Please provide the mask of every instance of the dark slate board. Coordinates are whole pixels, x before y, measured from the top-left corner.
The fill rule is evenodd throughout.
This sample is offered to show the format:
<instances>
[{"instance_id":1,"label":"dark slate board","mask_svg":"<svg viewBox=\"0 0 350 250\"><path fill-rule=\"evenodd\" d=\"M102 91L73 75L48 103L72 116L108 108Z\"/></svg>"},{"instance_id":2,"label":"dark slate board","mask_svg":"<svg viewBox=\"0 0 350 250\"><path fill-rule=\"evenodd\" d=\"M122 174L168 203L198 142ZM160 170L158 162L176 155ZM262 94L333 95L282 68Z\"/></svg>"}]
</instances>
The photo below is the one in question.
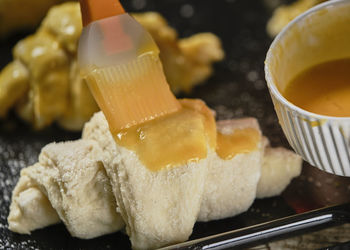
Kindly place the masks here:
<instances>
[{"instance_id":1,"label":"dark slate board","mask_svg":"<svg viewBox=\"0 0 350 250\"><path fill-rule=\"evenodd\" d=\"M215 74L206 82L194 89L193 93L179 97L201 98L206 101L209 106L216 110L218 119L225 119L252 116L258 118L264 134L268 136L273 146L289 146L278 124L264 79L263 64L266 52L271 42L265 31L266 22L271 13L271 9L262 1L226 0L203 0L199 1L179 0L136 0L128 1L124 0L126 9L130 11L157 11L162 13L179 32L181 38L195 33L209 31L218 35L222 40L226 55L225 60L215 66ZM7 227L7 220L12 190L18 180L20 170L36 161L41 148L49 142L56 141L72 140L80 137L80 133L73 133L64 131L55 125L43 131L33 131L31 127L18 120L14 115L10 114L9 118L0 122L0 249L130 249L130 244L127 236L120 232L90 240L82 240L71 237L62 224L35 231L30 236L16 234L9 231ZM191 239L197 238L248 226L331 204L343 203L350 200L349 178L337 177L323 173L314 168L304 164L303 175L296 179L281 196L268 199L256 200L248 211L236 217L222 220L196 224ZM11 59L11 47L25 34L19 34L0 42L0 68L4 67Z\"/></svg>"}]
</instances>

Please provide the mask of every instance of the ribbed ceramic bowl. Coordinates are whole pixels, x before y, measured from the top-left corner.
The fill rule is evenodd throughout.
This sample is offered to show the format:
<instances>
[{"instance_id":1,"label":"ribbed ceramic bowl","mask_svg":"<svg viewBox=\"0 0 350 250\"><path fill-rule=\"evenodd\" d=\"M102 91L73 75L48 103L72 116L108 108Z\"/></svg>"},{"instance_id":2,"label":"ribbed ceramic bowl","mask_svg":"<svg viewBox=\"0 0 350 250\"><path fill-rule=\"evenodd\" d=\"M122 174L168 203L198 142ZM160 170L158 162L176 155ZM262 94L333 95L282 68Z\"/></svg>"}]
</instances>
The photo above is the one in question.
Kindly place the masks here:
<instances>
[{"instance_id":1,"label":"ribbed ceramic bowl","mask_svg":"<svg viewBox=\"0 0 350 250\"><path fill-rule=\"evenodd\" d=\"M333 117L315 114L304 110L294 105L284 98L282 94L286 86L295 76L311 66L328 61L345 58L350 58L350 0L328 1L309 10L292 21L274 40L267 54L265 65L265 76L280 124L290 144L296 152L312 165L332 174L350 176L350 117Z\"/></svg>"}]
</instances>

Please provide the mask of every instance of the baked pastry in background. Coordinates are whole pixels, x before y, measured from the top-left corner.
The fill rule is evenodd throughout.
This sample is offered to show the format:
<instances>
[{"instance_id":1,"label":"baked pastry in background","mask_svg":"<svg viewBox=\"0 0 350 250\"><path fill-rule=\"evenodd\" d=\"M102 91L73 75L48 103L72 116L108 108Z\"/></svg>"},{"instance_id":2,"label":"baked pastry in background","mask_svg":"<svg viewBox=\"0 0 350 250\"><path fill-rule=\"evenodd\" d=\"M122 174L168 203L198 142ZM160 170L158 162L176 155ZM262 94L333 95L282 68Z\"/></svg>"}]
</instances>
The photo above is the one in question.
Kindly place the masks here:
<instances>
[{"instance_id":1,"label":"baked pastry in background","mask_svg":"<svg viewBox=\"0 0 350 250\"><path fill-rule=\"evenodd\" d=\"M4 118L10 109L14 108L19 117L32 124L37 129L41 129L55 122L67 130L80 130L85 122L89 120L92 115L98 108L88 88L80 77L76 59L78 40L82 29L79 2L68 2L51 8L36 33L20 41L13 49L14 61L5 67L0 74L0 117ZM202 33L183 39L178 39L176 31L168 25L166 21L160 14L153 12L141 13L133 16L150 32L160 49L160 56L168 82L175 93L182 91L189 91L196 85L208 78L213 72L212 63L223 59L224 55L219 38L212 33Z\"/></svg>"},{"instance_id":2,"label":"baked pastry in background","mask_svg":"<svg viewBox=\"0 0 350 250\"><path fill-rule=\"evenodd\" d=\"M19 30L32 29L38 26L41 21L51 6L61 3L68 0L12 0L0 0L0 39L4 38L11 33Z\"/></svg>"},{"instance_id":3,"label":"baked pastry in background","mask_svg":"<svg viewBox=\"0 0 350 250\"><path fill-rule=\"evenodd\" d=\"M327 1L325 0L298 0L289 5L282 5L276 8L273 13L272 17L268 21L266 29L267 29L267 33L272 37L274 37L291 21L299 15L314 6L322 2Z\"/></svg>"}]
</instances>

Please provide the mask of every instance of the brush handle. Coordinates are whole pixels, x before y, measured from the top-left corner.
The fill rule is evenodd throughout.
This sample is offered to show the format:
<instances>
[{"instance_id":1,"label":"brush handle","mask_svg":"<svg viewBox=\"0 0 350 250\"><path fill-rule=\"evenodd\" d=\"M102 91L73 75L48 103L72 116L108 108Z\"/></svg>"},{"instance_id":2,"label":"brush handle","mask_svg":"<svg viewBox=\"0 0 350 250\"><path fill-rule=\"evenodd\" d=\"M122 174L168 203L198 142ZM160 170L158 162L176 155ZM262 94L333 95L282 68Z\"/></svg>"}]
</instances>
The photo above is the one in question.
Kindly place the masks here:
<instances>
[{"instance_id":1,"label":"brush handle","mask_svg":"<svg viewBox=\"0 0 350 250\"><path fill-rule=\"evenodd\" d=\"M81 8L82 19L84 28L86 26L92 22L106 18L119 15L125 13L125 11L121 4L118 0L79 0Z\"/></svg>"}]
</instances>

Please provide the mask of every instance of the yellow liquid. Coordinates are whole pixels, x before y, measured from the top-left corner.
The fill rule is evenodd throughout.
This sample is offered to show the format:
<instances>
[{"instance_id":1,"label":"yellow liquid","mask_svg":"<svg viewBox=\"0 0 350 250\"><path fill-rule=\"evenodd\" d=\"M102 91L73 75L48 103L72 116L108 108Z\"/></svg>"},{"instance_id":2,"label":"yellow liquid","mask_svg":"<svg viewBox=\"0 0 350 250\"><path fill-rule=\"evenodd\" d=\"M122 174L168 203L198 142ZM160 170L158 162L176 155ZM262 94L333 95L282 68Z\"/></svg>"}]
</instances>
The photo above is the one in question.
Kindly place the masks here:
<instances>
[{"instance_id":1,"label":"yellow liquid","mask_svg":"<svg viewBox=\"0 0 350 250\"><path fill-rule=\"evenodd\" d=\"M114 133L114 138L117 144L135 152L142 164L152 171L158 171L166 168L179 166L191 162L196 162L207 157L208 147L216 151L220 158L228 160L241 153L248 153L257 149L261 136L259 131L253 128L237 129L231 134L225 135L216 131L216 124L211 110L200 100L180 99L181 108L179 111L138 125L123 129L118 132Z\"/></svg>"},{"instance_id":2,"label":"yellow liquid","mask_svg":"<svg viewBox=\"0 0 350 250\"><path fill-rule=\"evenodd\" d=\"M215 149L216 137L216 126L214 118L209 108L201 100L185 100L180 101L182 107L179 111L129 128L123 129L114 135L115 141L120 145L134 151L137 155L139 159L146 167L152 171L157 171L167 167L173 167L185 164L189 162L198 162L199 160L207 157L208 145Z\"/></svg>"},{"instance_id":3,"label":"yellow liquid","mask_svg":"<svg viewBox=\"0 0 350 250\"><path fill-rule=\"evenodd\" d=\"M261 138L261 136L258 130L251 128L246 128L244 129L238 129L234 131L234 133L226 135L219 132L217 134L217 142L216 151L219 157L225 160L232 159L235 155L243 153L248 153L258 149L258 143Z\"/></svg>"},{"instance_id":4,"label":"yellow liquid","mask_svg":"<svg viewBox=\"0 0 350 250\"><path fill-rule=\"evenodd\" d=\"M283 94L286 99L297 106L303 109L316 114L339 117L350 117L350 58L346 59L331 61L314 66L304 71L288 84Z\"/></svg>"}]
</instances>

